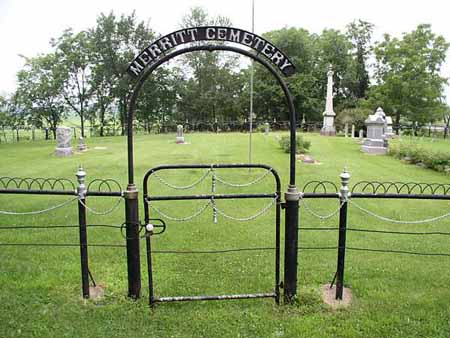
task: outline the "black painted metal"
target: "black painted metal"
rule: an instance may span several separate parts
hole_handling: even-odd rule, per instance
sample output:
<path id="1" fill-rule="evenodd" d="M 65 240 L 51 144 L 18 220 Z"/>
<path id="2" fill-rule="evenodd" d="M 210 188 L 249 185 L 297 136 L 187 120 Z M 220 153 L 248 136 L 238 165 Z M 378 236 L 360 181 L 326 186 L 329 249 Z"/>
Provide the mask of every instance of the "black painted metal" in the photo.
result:
<path id="1" fill-rule="evenodd" d="M 242 199 L 265 198 L 275 198 L 277 195 L 274 193 L 260 193 L 258 194 L 216 194 L 218 195 L 211 194 L 189 195 L 179 195 L 157 196 L 149 196 L 145 199 L 149 202 L 152 201 L 187 200 L 209 200 L 213 197 L 215 200 L 224 199 Z"/>
<path id="2" fill-rule="evenodd" d="M 13 189 L 10 188 L 6 189 L 0 189 L 0 194 L 21 194 L 42 195 L 69 195 L 76 196 L 77 194 L 75 190 L 71 191 L 63 190 L 38 190 L 18 189 Z"/>
<path id="3" fill-rule="evenodd" d="M 432 195 L 410 194 L 381 194 L 359 193 L 351 193 L 351 198 L 355 198 L 355 199 L 359 198 L 378 199 L 408 199 L 429 200 L 450 200 L 450 195 Z"/>
<path id="4" fill-rule="evenodd" d="M 130 298 L 137 299 L 140 297 L 141 287 L 140 254 L 139 237 L 139 223 L 138 202 L 138 198 L 126 198 L 125 201 L 126 236 L 127 256 L 128 287 L 128 295 Z"/>
<path id="5" fill-rule="evenodd" d="M 290 124 L 290 171 L 289 182 L 290 188 L 295 190 L 296 170 L 296 114 L 292 96 L 285 81 L 277 70 L 265 59 L 258 53 L 254 53 L 250 51 L 232 46 L 207 44 L 208 45 L 197 45 L 178 49 L 173 51 L 169 54 L 162 56 L 142 72 L 139 76 L 129 100 L 127 123 L 127 138 L 128 160 L 128 178 L 129 186 L 134 186 L 134 156 L 133 133 L 133 122 L 135 115 L 136 105 L 137 99 L 145 81 L 152 73 L 156 69 L 161 65 L 175 57 L 188 53 L 198 51 L 229 51 L 246 56 L 256 61 L 266 68 L 275 78 L 283 91 L 287 102 L 289 112 Z M 286 214 L 291 214 L 289 221 L 297 222 L 298 199 L 295 203 L 291 203 L 287 204 Z M 291 242 L 290 247 L 294 241 L 296 243 L 297 236 L 294 238 L 287 237 L 286 241 Z M 297 262 L 297 250 L 290 253 L 295 256 L 291 259 Z M 132 251 L 139 251 L 139 242 L 128 244 L 138 246 Z M 299 223 L 295 223 L 288 226 L 293 229 L 297 229 Z M 138 218 L 138 214 L 130 215 L 129 216 L 134 219 Z M 276 207 L 280 207 L 279 202 Z"/>
<path id="6" fill-rule="evenodd" d="M 349 199 L 403 199 L 426 200 L 450 200 L 450 185 L 436 183 L 392 182 L 362 181 L 354 184 L 349 195 Z M 336 281 L 336 299 L 342 300 L 343 296 L 345 264 L 345 258 L 346 250 L 354 250 L 376 252 L 399 253 L 428 256 L 448 256 L 448 254 L 442 253 L 427 253 L 392 250 L 373 249 L 346 247 L 346 235 L 347 231 L 361 231 L 365 232 L 416 235 L 434 234 L 448 235 L 447 233 L 439 232 L 429 232 L 421 233 L 390 231 L 355 229 L 347 229 L 348 202 L 340 200 L 342 204 L 339 216 L 339 228 L 306 228 L 300 227 L 301 230 L 339 230 L 337 264 L 337 268 L 335 277 Z M 302 198 L 320 199 L 340 198 L 339 193 L 317 192 L 317 187 L 321 187 L 323 191 L 326 191 L 325 185 L 331 182 L 327 181 L 312 181 L 305 184 L 304 189 L 308 187 L 312 187 L 313 192 L 302 193 Z M 299 250 L 304 249 L 299 246 Z"/>
<path id="7" fill-rule="evenodd" d="M 150 214 L 149 201 L 174 200 L 182 200 L 223 199 L 256 198 L 276 198 L 275 232 L 275 282 L 274 293 L 250 294 L 215 296 L 193 296 L 171 297 L 162 297 L 158 298 L 154 296 L 153 274 L 151 240 L 151 236 L 146 236 L 146 247 L 148 271 L 149 289 L 149 303 L 152 305 L 157 302 L 187 301 L 194 300 L 212 300 L 235 299 L 240 299 L 273 297 L 278 305 L 280 297 L 280 230 L 281 188 L 281 182 L 277 172 L 272 167 L 262 164 L 214 164 L 210 165 L 204 164 L 183 164 L 179 165 L 163 165 L 151 169 L 144 175 L 143 190 L 144 209 L 145 225 L 151 221 Z M 239 168 L 258 168 L 270 171 L 275 180 L 276 185 L 276 189 L 275 193 L 261 194 L 219 194 L 197 195 L 161 196 L 149 196 L 149 180 L 152 174 L 159 171 L 164 170 L 197 169 L 237 169 Z"/>
<path id="8" fill-rule="evenodd" d="M 335 298 L 341 301 L 343 297 L 344 279 L 345 260 L 346 242 L 347 218 L 347 206 L 348 202 L 342 201 L 342 206 L 340 210 L 339 221 L 339 227 L 338 250 L 337 266 L 336 279 L 336 293 Z"/>
<path id="9" fill-rule="evenodd" d="M 78 204 L 79 232 L 80 248 L 81 272 L 82 288 L 83 298 L 87 299 L 90 297 L 89 284 L 89 278 L 88 255 L 87 239 L 86 214 L 86 209 L 85 207 L 87 199 L 83 198 L 78 201 Z"/>
<path id="10" fill-rule="evenodd" d="M 130 184 L 134 183 L 134 160 L 133 137 L 133 123 L 136 107 L 136 102 L 141 89 L 146 80 L 156 68 L 173 58 L 188 53 L 198 51 L 231 51 L 248 57 L 253 59 L 265 67 L 276 79 L 283 91 L 287 101 L 290 119 L 290 175 L 289 184 L 295 186 L 296 150 L 296 114 L 292 96 L 285 81 L 274 67 L 266 60 L 259 55 L 243 49 L 232 46 L 222 45 L 202 45 L 188 47 L 176 50 L 169 54 L 162 57 L 143 72 L 139 78 L 130 97 L 127 120 L 128 164 L 128 179 Z"/>
<path id="11" fill-rule="evenodd" d="M 287 303 L 291 303 L 295 297 L 297 292 L 297 276 L 298 254 L 298 232 L 299 208 L 299 201 L 286 201 L 285 224 L 285 245 L 284 268 L 284 301 Z"/>
<path id="12" fill-rule="evenodd" d="M 248 48 L 254 49 L 256 53 L 263 55 L 287 77 L 295 73 L 295 66 L 283 52 L 262 37 L 239 28 L 222 26 L 201 26 L 197 27 L 184 28 L 161 37 L 148 46 L 132 61 L 127 69 L 128 73 L 133 77 L 139 76 L 143 69 L 159 59 L 161 54 L 167 54 L 171 50 L 183 44 L 195 43 L 199 41 L 214 41 L 222 43 L 226 41 L 229 42 L 241 44 Z"/>

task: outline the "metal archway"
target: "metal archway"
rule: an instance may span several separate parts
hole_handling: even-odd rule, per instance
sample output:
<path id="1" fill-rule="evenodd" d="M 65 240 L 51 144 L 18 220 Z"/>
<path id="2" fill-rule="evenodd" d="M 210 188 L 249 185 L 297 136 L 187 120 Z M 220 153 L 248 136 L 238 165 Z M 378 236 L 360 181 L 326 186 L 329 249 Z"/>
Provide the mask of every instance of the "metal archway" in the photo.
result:
<path id="1" fill-rule="evenodd" d="M 133 131 L 133 121 L 135 116 L 136 102 L 143 85 L 152 72 L 160 66 L 175 57 L 188 53 L 198 51 L 229 51 L 249 57 L 264 66 L 276 79 L 283 91 L 288 104 L 290 123 L 290 173 L 289 186 L 285 196 L 285 206 L 286 212 L 285 229 L 284 298 L 288 303 L 296 296 L 297 275 L 298 211 L 300 195 L 295 184 L 296 164 L 296 114 L 292 96 L 286 83 L 276 69 L 265 59 L 258 54 L 233 46 L 208 44 L 181 48 L 161 57 L 141 73 L 130 97 L 128 108 L 127 127 L 128 171 L 128 185 L 125 193 L 126 205 L 126 225 L 128 276 L 128 296 L 139 299 L 141 286 L 140 267 L 139 234 L 138 192 L 134 180 L 134 154 Z"/>
<path id="2" fill-rule="evenodd" d="M 276 79 L 284 92 L 288 105 L 290 121 L 290 136 L 291 140 L 290 155 L 290 177 L 289 184 L 295 186 L 295 159 L 296 145 L 295 141 L 296 121 L 296 114 L 292 96 L 285 81 L 272 65 L 258 54 L 255 54 L 243 49 L 231 46 L 223 45 L 203 45 L 197 46 L 186 47 L 175 51 L 161 58 L 144 71 L 139 78 L 130 97 L 127 120 L 128 152 L 128 172 L 129 184 L 134 183 L 133 134 L 133 122 L 135 114 L 136 102 L 140 91 L 143 85 L 152 72 L 160 66 L 175 57 L 188 53 L 198 51 L 231 51 L 251 58 L 263 65 Z"/>

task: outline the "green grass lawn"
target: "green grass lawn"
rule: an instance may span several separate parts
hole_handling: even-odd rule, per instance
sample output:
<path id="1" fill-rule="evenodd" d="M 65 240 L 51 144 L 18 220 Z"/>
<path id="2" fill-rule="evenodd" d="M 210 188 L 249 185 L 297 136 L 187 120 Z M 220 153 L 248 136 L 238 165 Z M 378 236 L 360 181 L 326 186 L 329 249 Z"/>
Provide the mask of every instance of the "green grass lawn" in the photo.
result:
<path id="1" fill-rule="evenodd" d="M 299 251 L 298 304 L 290 306 L 277 306 L 272 299 L 210 302 L 166 303 L 150 309 L 147 304 L 147 285 L 144 240 L 141 249 L 143 297 L 137 301 L 127 299 L 126 253 L 124 248 L 89 248 L 90 269 L 97 283 L 103 285 L 107 295 L 100 301 L 81 300 L 79 254 L 78 248 L 0 247 L 0 337 L 306 337 L 450 337 L 450 257 L 430 257 L 348 251 L 346 258 L 345 283 L 353 292 L 354 300 L 349 308 L 333 311 L 321 302 L 320 287 L 332 280 L 336 267 L 336 251 Z M 272 251 L 204 255 L 154 255 L 155 291 L 158 296 L 269 292 L 273 289 L 274 259 Z M 66 158 L 55 158 L 53 141 L 28 143 L 0 144 L 0 176 L 74 178 L 78 165 L 82 164 L 90 178 L 114 178 L 126 187 L 126 143 L 124 137 L 88 138 L 89 151 Z M 308 134 L 304 137 L 312 142 L 310 153 L 321 165 L 297 164 L 297 183 L 300 188 L 309 180 L 328 180 L 339 184 L 339 175 L 346 166 L 351 174 L 350 184 L 360 180 L 433 182 L 450 184 L 450 176 L 401 162 L 389 156 L 371 156 L 360 152 L 356 140 L 342 137 L 328 138 Z M 210 209 L 188 223 L 168 221 L 167 233 L 153 237 L 153 249 L 158 250 L 199 250 L 247 247 L 271 247 L 274 243 L 274 210 L 250 222 L 234 222 L 219 216 L 217 225 L 212 222 L 212 213 Z M 142 192 L 142 178 L 149 168 L 162 164 L 187 163 L 225 163 L 248 162 L 248 134 L 186 134 L 187 145 L 175 145 L 175 135 L 158 135 L 138 136 L 135 143 L 137 188 Z M 450 253 L 450 237 L 376 234 L 348 232 L 347 246 L 426 252 Z M 357 200 L 358 204 L 387 217 L 405 220 L 425 219 L 450 212 L 449 201 L 377 200 Z M 254 134 L 253 162 L 271 165 L 279 172 L 285 192 L 289 173 L 288 155 L 279 150 L 276 135 Z M 0 230 L 0 243 L 77 243 L 79 231 L 75 228 L 50 230 Z M 349 205 L 348 226 L 356 228 L 404 231 L 450 231 L 450 219 L 424 225 L 402 225 L 386 223 L 362 213 Z M 0 216 L 0 226 L 17 225 L 58 225 L 77 224 L 77 207 L 73 205 L 46 214 L 29 216 Z M 46 208 L 64 201 L 68 197 L 0 195 L 0 210 L 26 211 Z M 233 216 L 244 217 L 254 214 L 269 201 L 241 201 L 217 201 L 218 208 Z M 337 246 L 337 232 L 299 231 L 299 246 Z M 191 215 L 203 205 L 202 201 L 159 203 L 158 208 L 170 215 L 180 217 Z M 124 244 L 123 238 L 117 229 L 89 228 L 89 243 Z M 262 170 L 224 170 L 217 173 L 228 181 L 245 183 L 261 176 Z M 189 170 L 159 174 L 173 184 L 186 185 L 195 181 L 205 171 Z M 218 193 L 275 191 L 270 174 L 257 185 L 240 189 L 218 185 Z M 87 215 L 90 224 L 121 224 L 124 219 L 124 204 L 108 216 Z M 304 227 L 337 227 L 338 216 L 321 222 L 300 208 L 300 225 Z M 338 201 L 309 200 L 307 205 L 325 215 L 336 209 Z M 106 210 L 115 203 L 113 198 L 88 198 L 88 204 L 97 210 Z M 152 194 L 177 194 L 153 178 L 149 184 Z M 208 178 L 191 193 L 209 193 L 212 181 Z M 448 140 L 427 144 L 445 148 Z"/>

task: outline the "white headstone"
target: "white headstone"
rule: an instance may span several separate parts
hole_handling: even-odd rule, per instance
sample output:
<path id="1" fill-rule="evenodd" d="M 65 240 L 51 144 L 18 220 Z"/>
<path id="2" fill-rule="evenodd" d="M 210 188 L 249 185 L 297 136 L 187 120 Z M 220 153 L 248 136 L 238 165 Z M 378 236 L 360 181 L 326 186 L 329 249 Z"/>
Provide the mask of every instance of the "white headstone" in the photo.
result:
<path id="1" fill-rule="evenodd" d="M 348 123 L 345 123 L 344 128 L 344 135 L 347 139 L 348 135 Z"/>
<path id="2" fill-rule="evenodd" d="M 326 105 L 325 111 L 323 114 L 323 126 L 321 130 L 321 135 L 328 136 L 335 136 L 336 132 L 334 124 L 335 113 L 333 109 L 333 77 L 334 73 L 330 64 L 329 69 L 327 73 L 328 78 L 327 82 L 327 86 Z"/>
<path id="3" fill-rule="evenodd" d="M 177 125 L 177 130 L 176 143 L 179 144 L 183 144 L 185 142 L 184 139 L 183 130 L 183 126 L 181 125 Z"/>
<path id="4" fill-rule="evenodd" d="M 355 138 L 355 126 L 356 125 L 352 124 L 351 133 L 351 137 L 354 138 Z"/>
<path id="5" fill-rule="evenodd" d="M 394 136 L 393 127 L 393 121 L 391 116 L 386 116 L 386 137 L 391 138 Z"/>
<path id="6" fill-rule="evenodd" d="M 85 151 L 87 147 L 86 146 L 84 138 L 80 136 L 79 140 L 78 149 L 80 151 Z"/>
<path id="7" fill-rule="evenodd" d="M 57 127 L 56 132 L 56 137 L 57 145 L 55 150 L 55 154 L 58 156 L 71 156 L 73 153 L 71 145 L 72 131 L 72 129 L 68 127 Z"/>

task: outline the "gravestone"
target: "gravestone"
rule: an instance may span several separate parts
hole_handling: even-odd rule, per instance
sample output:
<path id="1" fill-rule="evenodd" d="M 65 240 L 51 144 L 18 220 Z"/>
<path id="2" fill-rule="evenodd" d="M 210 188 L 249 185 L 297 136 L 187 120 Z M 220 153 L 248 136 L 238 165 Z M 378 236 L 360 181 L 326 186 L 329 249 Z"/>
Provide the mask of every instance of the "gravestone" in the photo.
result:
<path id="1" fill-rule="evenodd" d="M 78 150 L 81 151 L 85 151 L 87 148 L 87 146 L 86 146 L 84 138 L 81 136 L 80 135 L 78 146 Z"/>
<path id="2" fill-rule="evenodd" d="M 335 136 L 336 132 L 334 124 L 334 119 L 336 115 L 333 109 L 333 77 L 334 71 L 333 73 L 331 64 L 327 73 L 328 79 L 327 85 L 326 106 L 325 112 L 323 114 L 323 126 L 321 130 L 321 135 L 326 136 Z"/>
<path id="3" fill-rule="evenodd" d="M 73 153 L 71 145 L 72 131 L 72 129 L 68 127 L 58 127 L 56 130 L 56 134 L 57 146 L 55 150 L 55 155 L 60 156 L 71 156 Z"/>
<path id="4" fill-rule="evenodd" d="M 386 116 L 386 136 L 387 138 L 391 138 L 394 137 L 393 127 L 393 123 L 392 118 L 391 116 Z"/>
<path id="5" fill-rule="evenodd" d="M 183 144 L 185 143 L 184 139 L 183 130 L 183 126 L 181 125 L 177 125 L 177 130 L 176 143 L 179 144 Z"/>
<path id="6" fill-rule="evenodd" d="M 360 129 L 359 131 L 359 135 L 358 142 L 362 144 L 363 142 L 364 134 L 364 130 Z"/>
<path id="7" fill-rule="evenodd" d="M 345 123 L 344 128 L 344 135 L 347 139 L 348 135 L 348 123 Z"/>
<path id="8" fill-rule="evenodd" d="M 264 125 L 265 129 L 265 135 L 267 136 L 269 135 L 270 127 L 269 123 L 266 122 Z"/>
<path id="9" fill-rule="evenodd" d="M 351 133 L 351 137 L 354 138 L 355 138 L 355 126 L 356 125 L 352 124 Z"/>
<path id="10" fill-rule="evenodd" d="M 371 154 L 386 154 L 388 145 L 386 135 L 385 136 L 386 128 L 386 117 L 382 109 L 379 107 L 375 113 L 375 114 L 369 116 L 365 121 L 367 129 L 367 137 L 361 147 L 361 151 Z"/>

